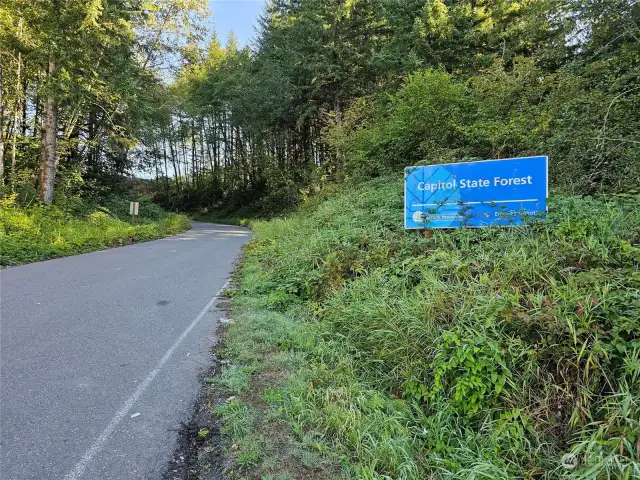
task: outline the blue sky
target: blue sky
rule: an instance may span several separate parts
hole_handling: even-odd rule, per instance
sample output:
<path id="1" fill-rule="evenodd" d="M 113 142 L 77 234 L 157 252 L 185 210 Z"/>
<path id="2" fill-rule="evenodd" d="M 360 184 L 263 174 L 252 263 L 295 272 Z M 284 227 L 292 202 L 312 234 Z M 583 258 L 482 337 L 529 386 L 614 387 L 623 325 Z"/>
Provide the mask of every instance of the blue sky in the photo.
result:
<path id="1" fill-rule="evenodd" d="M 232 29 L 241 46 L 246 45 L 255 35 L 255 30 L 258 18 L 263 10 L 266 0 L 209 0 L 209 9 L 212 14 L 210 24 L 216 28 L 221 42 L 226 43 L 228 34 Z"/>

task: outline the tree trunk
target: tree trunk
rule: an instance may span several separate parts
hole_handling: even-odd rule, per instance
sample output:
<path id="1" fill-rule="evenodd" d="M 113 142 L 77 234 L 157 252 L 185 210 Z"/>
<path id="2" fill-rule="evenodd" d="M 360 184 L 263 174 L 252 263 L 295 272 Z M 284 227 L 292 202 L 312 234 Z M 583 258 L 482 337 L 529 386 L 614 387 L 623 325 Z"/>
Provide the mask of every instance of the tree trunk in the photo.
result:
<path id="1" fill-rule="evenodd" d="M 58 127 L 57 108 L 54 92 L 50 88 L 46 98 L 44 108 L 43 131 L 42 154 L 41 187 L 40 198 L 45 205 L 50 205 L 53 201 L 53 196 L 57 162 L 57 131 Z M 50 55 L 48 67 L 48 74 L 50 79 L 54 75 L 56 68 L 56 64 L 53 55 Z"/>
<path id="2" fill-rule="evenodd" d="M 3 138 L 4 128 L 4 109 L 3 92 L 2 69 L 2 59 L 0 56 L 0 186 L 4 186 L 4 142 Z"/>
<path id="3" fill-rule="evenodd" d="M 173 118 L 171 118 L 171 122 L 169 130 L 168 139 L 170 153 L 170 157 L 173 169 L 173 173 L 175 180 L 178 193 L 182 191 L 181 174 L 177 157 L 178 153 L 177 150 L 177 146 L 175 146 L 173 141 L 174 133 Z"/>
<path id="4" fill-rule="evenodd" d="M 194 188 L 197 190 L 199 186 L 199 168 L 197 156 L 197 150 L 195 130 L 195 122 L 193 118 L 191 120 L 191 143 L 192 141 L 191 150 L 191 157 L 193 180 Z"/>
<path id="5" fill-rule="evenodd" d="M 207 155 L 209 162 L 212 179 L 215 171 L 214 158 L 212 148 L 212 136 L 210 132 L 211 126 L 211 122 L 207 117 L 203 117 L 203 133 L 202 131 L 203 140 L 202 144 L 205 145 L 206 142 Z"/>
<path id="6" fill-rule="evenodd" d="M 32 139 L 36 139 L 40 135 L 40 131 L 39 126 L 40 128 L 41 104 L 40 96 L 36 93 L 34 96 L 34 115 L 33 122 Z M 37 88 L 37 84 L 35 90 L 37 92 Z"/>
<path id="7" fill-rule="evenodd" d="M 15 193 L 15 183 L 17 175 L 16 169 L 17 169 L 16 153 L 17 149 L 17 135 L 18 129 L 19 107 L 22 103 L 20 100 L 21 96 L 20 90 L 22 85 L 21 82 L 22 57 L 19 51 L 17 61 L 17 74 L 15 97 L 15 103 L 13 119 L 12 147 L 11 162 L 11 170 L 10 177 L 11 191 Z"/>
<path id="8" fill-rule="evenodd" d="M 337 125 L 340 126 L 342 125 L 342 111 L 339 93 L 336 93 L 335 98 L 334 108 L 335 110 L 335 120 Z"/>
<path id="9" fill-rule="evenodd" d="M 21 127 L 22 137 L 26 139 L 27 131 L 27 122 L 28 100 L 28 85 L 26 73 L 27 71 L 26 61 L 23 61 L 23 68 L 26 74 L 23 76 L 22 91 L 22 110 Z"/>
<path id="10" fill-rule="evenodd" d="M 165 182 L 167 202 L 169 202 L 170 198 L 170 188 L 168 168 L 167 158 L 166 141 L 165 137 L 163 135 L 163 152 L 164 168 Z"/>
<path id="11" fill-rule="evenodd" d="M 95 171 L 97 171 L 97 161 L 95 153 L 96 152 L 95 143 L 95 133 L 96 115 L 95 108 L 91 108 L 88 115 L 87 126 L 87 138 L 86 143 L 87 159 L 87 163 L 88 171 L 91 175 Z"/>

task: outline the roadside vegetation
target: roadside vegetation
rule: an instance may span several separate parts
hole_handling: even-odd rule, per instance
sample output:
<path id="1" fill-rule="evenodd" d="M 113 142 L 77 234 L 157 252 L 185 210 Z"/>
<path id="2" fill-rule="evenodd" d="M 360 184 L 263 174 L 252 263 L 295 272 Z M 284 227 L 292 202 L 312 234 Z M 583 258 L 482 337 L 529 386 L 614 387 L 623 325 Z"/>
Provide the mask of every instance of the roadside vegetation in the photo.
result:
<path id="1" fill-rule="evenodd" d="M 167 213 L 148 199 L 140 199 L 140 214 L 136 224 L 132 225 L 129 210 L 129 199 L 122 197 L 110 197 L 103 201 L 103 206 L 92 204 L 77 198 L 61 199 L 55 205 L 43 206 L 37 203 L 29 206 L 16 203 L 16 194 L 0 199 L 0 266 L 4 267 L 81 253 L 169 236 L 190 229 L 191 223 L 188 218 L 182 215 Z"/>
<path id="2" fill-rule="evenodd" d="M 198 218 L 242 224 L 251 216 L 256 238 L 247 249 L 231 324 L 222 349 L 224 371 L 213 383 L 230 398 L 215 411 L 222 417 L 236 476 L 283 480 L 287 478 L 406 479 L 449 478 L 640 478 L 640 190 L 640 3 L 628 0 L 278 0 L 267 2 L 252 47 L 240 46 L 232 34 L 224 46 L 214 31 L 205 37 L 205 2 L 194 0 L 63 0 L 5 0 L 0 7 L 0 228 L 2 265 L 11 265 L 162 236 L 187 228 L 189 220 L 141 205 L 141 213 L 159 212 L 138 226 L 127 225 L 127 201 L 107 199 L 134 189 L 169 210 L 188 212 Z M 552 197 L 549 217 L 528 227 L 475 230 L 405 232 L 402 227 L 402 169 L 407 166 L 548 154 Z M 148 180 L 130 180 L 141 171 Z"/>
<path id="3" fill-rule="evenodd" d="M 222 417 L 236 462 L 235 473 L 242 478 L 353 478 L 363 479 L 490 478 L 640 478 L 640 321 L 640 199 L 636 197 L 553 197 L 548 218 L 530 227 L 494 228 L 475 230 L 405 232 L 402 225 L 402 178 L 386 177 L 340 192 L 325 192 L 288 218 L 252 224 L 256 238 L 247 248 L 240 289 L 235 293 L 233 319 L 221 353 L 227 363 L 217 383 L 233 397 L 216 412 Z"/>
<path id="4" fill-rule="evenodd" d="M 229 399 L 216 409 L 235 461 L 231 477 L 278 480 L 303 478 L 390 479 L 640 478 L 640 183 L 638 5 L 625 1 L 517 1 L 365 0 L 354 2 L 307 0 L 269 3 L 254 50 L 222 47 L 214 36 L 199 64 L 186 66 L 170 90 L 177 104 L 146 137 L 156 171 L 164 172 L 164 143 L 186 143 L 197 153 L 181 166 L 192 175 L 156 182 L 158 202 L 218 217 L 258 216 L 272 221 L 251 221 L 256 236 L 247 249 L 229 330 L 218 353 L 225 367 L 214 383 Z M 552 196 L 548 218 L 523 227 L 404 232 L 401 171 L 407 166 L 548 154 Z M 201 163 L 197 152 L 211 151 L 209 165 Z"/>

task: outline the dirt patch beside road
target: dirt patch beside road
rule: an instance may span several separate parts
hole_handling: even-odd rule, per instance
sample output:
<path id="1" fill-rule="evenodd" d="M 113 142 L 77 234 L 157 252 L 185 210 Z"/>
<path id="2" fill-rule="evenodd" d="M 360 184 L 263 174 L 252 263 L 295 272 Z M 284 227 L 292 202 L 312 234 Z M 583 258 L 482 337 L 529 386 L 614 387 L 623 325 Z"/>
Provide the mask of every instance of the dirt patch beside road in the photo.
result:
<path id="1" fill-rule="evenodd" d="M 211 350 L 212 364 L 202 379 L 202 388 L 193 408 L 193 413 L 189 422 L 182 424 L 179 430 L 178 445 L 163 480 L 228 480 L 224 472 L 233 466 L 233 458 L 226 453 L 227 442 L 221 432 L 222 424 L 220 420 L 213 412 L 217 407 L 226 403 L 228 395 L 221 394 L 212 384 L 215 378 L 220 375 L 222 364 L 216 355 L 216 350 L 220 347 L 219 343 Z M 216 310 L 220 318 L 228 318 L 231 298 L 222 296 L 216 306 Z M 228 326 L 220 323 L 217 330 L 219 338 L 223 338 Z"/>

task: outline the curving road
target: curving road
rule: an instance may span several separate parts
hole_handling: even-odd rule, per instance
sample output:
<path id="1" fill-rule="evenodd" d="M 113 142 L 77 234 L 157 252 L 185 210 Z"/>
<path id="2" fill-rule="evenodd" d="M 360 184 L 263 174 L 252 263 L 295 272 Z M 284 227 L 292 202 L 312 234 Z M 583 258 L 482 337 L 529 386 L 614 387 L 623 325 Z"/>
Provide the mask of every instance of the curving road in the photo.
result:
<path id="1" fill-rule="evenodd" d="M 215 299 L 232 273 L 234 257 L 251 236 L 245 228 L 196 223 L 191 231 L 166 239 L 7 269 L 0 272 L 0 478 L 6 480 L 86 479 L 93 480 L 160 479 L 176 445 L 179 424 L 187 419 L 199 388 L 199 376 L 206 367 L 219 316 L 215 311 Z"/>

